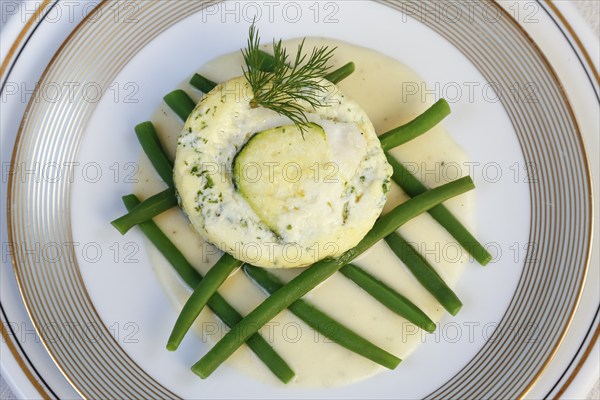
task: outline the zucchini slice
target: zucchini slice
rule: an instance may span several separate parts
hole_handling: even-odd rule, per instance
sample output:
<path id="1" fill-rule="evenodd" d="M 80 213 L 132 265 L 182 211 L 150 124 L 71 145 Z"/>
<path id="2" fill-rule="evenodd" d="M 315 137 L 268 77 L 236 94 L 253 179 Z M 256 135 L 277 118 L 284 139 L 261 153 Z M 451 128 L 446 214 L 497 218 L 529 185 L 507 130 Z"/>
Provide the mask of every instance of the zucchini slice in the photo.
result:
<path id="1" fill-rule="evenodd" d="M 313 201 L 316 191 L 321 190 L 327 164 L 331 164 L 331 156 L 325 132 L 321 126 L 310 122 L 303 132 L 296 125 L 281 126 L 256 133 L 237 154 L 233 164 L 233 178 L 237 189 L 263 222 L 275 233 L 282 235 L 284 230 L 292 230 L 293 226 L 280 226 L 279 218 L 282 214 L 300 211 L 305 201 Z"/>

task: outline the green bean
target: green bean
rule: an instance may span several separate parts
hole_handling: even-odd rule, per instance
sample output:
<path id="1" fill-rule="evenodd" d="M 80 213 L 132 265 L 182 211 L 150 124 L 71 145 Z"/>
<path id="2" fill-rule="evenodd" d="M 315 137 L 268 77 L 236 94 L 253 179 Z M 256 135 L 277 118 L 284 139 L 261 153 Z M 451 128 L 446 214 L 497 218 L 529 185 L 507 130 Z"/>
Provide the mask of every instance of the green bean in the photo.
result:
<path id="1" fill-rule="evenodd" d="M 346 78 L 350 75 L 355 71 L 355 64 L 352 62 L 350 62 L 339 68 L 324 76 L 324 80 L 325 79 L 335 84 L 337 84 Z"/>
<path id="2" fill-rule="evenodd" d="M 225 253 L 211 269 L 207 273 L 186 302 L 178 317 L 167 344 L 168 351 L 175 351 L 178 347 L 200 313 L 212 296 L 235 269 L 239 267 L 244 263 Z"/>
<path id="3" fill-rule="evenodd" d="M 186 284 L 191 288 L 197 287 L 203 278 L 193 267 L 184 256 L 152 220 L 138 224 L 143 233 L 173 267 Z M 260 334 L 256 333 L 247 341 L 248 346 L 258 357 L 282 382 L 287 383 L 293 378 L 294 372 Z M 232 328 L 243 318 L 219 293 L 215 293 L 208 302 L 209 307 L 228 327 Z M 123 201 L 127 209 L 131 211 L 141 204 L 135 195 L 123 196 Z"/>
<path id="4" fill-rule="evenodd" d="M 138 225 L 144 234 L 155 246 L 173 267 L 178 274 L 189 287 L 195 287 L 199 284 L 202 278 L 200 274 L 196 271 L 183 255 L 152 220 L 148 220 Z M 128 211 L 133 211 L 138 205 L 142 204 L 134 194 L 123 196 L 122 199 Z"/>
<path id="5" fill-rule="evenodd" d="M 316 331 L 338 344 L 372 361 L 390 369 L 394 369 L 402 360 L 380 348 L 338 322 L 311 304 L 301 299 L 300 299 L 288 306 L 288 310 L 300 318 Z M 269 273 L 266 269 L 250 266 L 246 264 L 243 269 L 247 276 L 263 289 L 269 296 L 284 286 L 273 274 Z"/>
<path id="6" fill-rule="evenodd" d="M 169 188 L 145 200 L 128 213 L 111 222 L 111 223 L 121 234 L 125 234 L 131 228 L 136 225 L 149 220 L 169 209 L 177 205 L 177 200 L 173 189 Z"/>
<path id="7" fill-rule="evenodd" d="M 191 79 L 189 83 L 197 89 L 204 93 L 208 93 L 215 88 L 218 84 L 207 78 L 197 73 L 196 72 Z"/>
<path id="8" fill-rule="evenodd" d="M 467 229 L 444 205 L 439 205 L 429 210 L 429 214 L 456 239 L 459 244 L 477 261 L 484 266 L 491 262 L 492 256 L 485 248 Z M 386 153 L 387 159 L 393 170 L 392 180 L 399 185 L 405 193 L 412 197 L 416 196 L 427 191 L 427 187 L 414 176 L 398 161 L 388 153 Z"/>
<path id="9" fill-rule="evenodd" d="M 425 133 L 443 120 L 446 116 L 450 114 L 450 108 L 445 99 L 441 99 L 420 115 L 408 123 L 393 129 L 379 136 L 382 148 L 386 151 L 403 144 Z"/>
<path id="10" fill-rule="evenodd" d="M 449 105 L 444 99 L 440 100 L 422 114 L 410 122 L 385 133 L 379 137 L 384 150 L 389 150 L 417 137 L 426 132 L 438 123 L 450 113 Z M 493 257 L 444 205 L 440 205 L 429 211 L 430 215 L 448 231 L 469 254 L 482 265 L 486 265 Z M 392 178 L 409 196 L 413 197 L 428 190 L 425 186 L 416 178 L 398 161 L 386 152 L 388 161 L 394 170 Z"/>
<path id="11" fill-rule="evenodd" d="M 173 165 L 162 148 L 161 144 L 154 126 L 151 122 L 148 121 L 138 124 L 135 128 L 136 135 L 143 150 L 159 175 L 169 187 L 173 187 Z"/>
<path id="12" fill-rule="evenodd" d="M 195 107 L 195 103 L 189 96 L 185 91 L 179 89 L 169 93 L 162 98 L 168 106 L 185 122 Z"/>
<path id="13" fill-rule="evenodd" d="M 462 306 L 462 302 L 458 298 L 451 288 L 448 287 L 441 277 L 429 263 L 407 241 L 398 234 L 395 233 L 385 238 L 388 245 L 398 257 L 412 273 L 415 277 L 438 301 L 451 315 L 456 315 Z"/>
<path id="14" fill-rule="evenodd" d="M 355 71 L 355 64 L 352 62 L 350 62 L 339 68 L 324 76 L 324 78 L 335 84 L 337 84 L 350 75 Z M 275 59 L 272 55 L 265 52 L 261 50 L 259 50 L 262 57 L 262 63 L 260 67 L 261 71 L 268 72 L 273 72 L 276 65 Z"/>
<path id="15" fill-rule="evenodd" d="M 430 333 L 435 331 L 436 325 L 428 316 L 409 300 L 382 282 L 353 264 L 349 264 L 340 269 L 341 273 L 352 281 L 393 312 L 403 317 L 418 327 Z"/>
<path id="16" fill-rule="evenodd" d="M 338 270 L 364 252 L 377 242 L 390 234 L 407 221 L 448 199 L 474 188 L 473 182 L 468 176 L 438 187 L 408 200 L 377 220 L 370 232 L 353 248 L 347 251 L 339 258 L 322 260 L 316 263 L 274 293 L 258 306 L 230 331 L 200 360 L 192 367 L 192 371 L 203 378 L 207 377 L 253 334 L 279 313 L 328 278 Z"/>
<path id="17" fill-rule="evenodd" d="M 350 75 L 355 71 L 355 63 L 350 62 L 326 75 L 324 78 L 335 84 L 337 84 Z M 200 74 L 196 73 L 191 79 L 190 84 L 203 93 L 207 93 L 214 89 L 218 84 Z M 264 52 L 260 54 L 265 54 L 271 58 L 263 58 L 263 70 L 267 69 L 267 71 L 272 68 L 272 58 L 273 57 Z"/>
<path id="18" fill-rule="evenodd" d="M 191 79 L 189 83 L 196 88 L 205 94 L 209 92 L 219 84 L 196 72 Z M 259 50 L 261 57 L 261 61 L 260 70 L 266 72 L 273 72 L 274 68 L 276 64 L 273 56 L 261 50 Z"/>

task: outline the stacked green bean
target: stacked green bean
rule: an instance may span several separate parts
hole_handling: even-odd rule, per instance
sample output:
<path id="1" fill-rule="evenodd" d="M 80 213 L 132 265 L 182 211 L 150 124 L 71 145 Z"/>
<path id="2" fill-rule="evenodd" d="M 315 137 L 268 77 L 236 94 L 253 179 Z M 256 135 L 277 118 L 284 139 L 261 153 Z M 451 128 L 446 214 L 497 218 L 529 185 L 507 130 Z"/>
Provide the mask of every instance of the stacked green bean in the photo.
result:
<path id="1" fill-rule="evenodd" d="M 400 360 L 359 336 L 300 298 L 317 284 L 338 270 L 390 309 L 430 333 L 436 328 L 432 320 L 406 298 L 355 265 L 349 264 L 350 261 L 377 241 L 383 238 L 424 287 L 429 290 L 445 309 L 454 316 L 463 304 L 429 264 L 407 242 L 394 232 L 405 219 L 382 231 L 374 228 L 360 244 L 333 262 L 319 262 L 300 275 L 313 271 L 304 281 L 295 279 L 285 286 L 265 270 L 247 265 L 243 267 L 245 273 L 271 296 L 240 323 L 241 328 L 230 319 L 224 322 L 235 330 L 242 330 L 246 335 L 240 339 L 239 334 L 233 339 L 228 335 L 192 368 L 201 377 L 207 376 L 238 347 L 254 334 L 259 338 L 258 342 L 265 341 L 257 333 L 246 328 L 268 322 L 277 312 L 287 308 L 316 330 L 343 346 L 389 368 L 394 368 Z M 408 218 L 426 210 L 457 239 L 459 243 L 484 266 L 491 257 L 483 247 L 441 203 L 445 199 L 473 188 L 469 177 L 430 191 L 405 169 L 402 165 L 386 152 L 394 171 L 393 179 L 408 194 L 415 198 L 400 206 L 400 210 L 415 208 Z M 136 133 L 145 152 L 160 176 L 170 188 L 141 203 L 129 199 L 128 214 L 114 221 L 113 225 L 122 233 L 139 223 L 146 236 L 151 218 L 174 206 L 173 198 L 172 164 L 162 150 L 152 123 L 147 122 L 136 126 Z M 170 350 L 176 349 L 200 312 L 207 304 L 223 320 L 212 304 L 216 295 L 220 297 L 216 291 L 233 270 L 240 267 L 243 263 L 226 254 L 210 269 L 205 278 L 187 282 L 195 290 L 180 314 L 167 346 Z M 442 120 L 450 111 L 447 103 L 442 99 L 412 122 L 380 135 L 383 150 L 388 150 L 423 134 Z M 287 382 L 293 374 L 285 362 L 264 342 L 270 351 L 252 349 L 282 381 Z M 165 96 L 164 100 L 184 122 L 196 105 L 184 91 L 177 90 Z M 325 77 L 335 84 L 354 72 L 354 63 L 348 63 Z M 190 83 L 206 94 L 218 84 L 196 73 Z M 190 269 L 176 264 L 187 263 L 182 255 L 169 260 L 180 274 Z M 178 250 L 163 234 L 160 240 L 152 240 L 157 247 Z M 284 303 L 276 300 L 280 293 L 292 292 L 296 297 L 286 294 Z M 267 54 L 264 65 L 265 69 L 270 68 Z M 427 208 L 418 205 L 424 201 L 429 201 Z M 337 329 L 322 329 L 334 324 Z M 413 200 L 419 200 L 416 207 L 411 205 Z M 377 221 L 387 220 L 389 214 Z M 152 230 L 161 231 L 154 224 Z M 266 352 L 270 357 L 261 357 Z M 327 271 L 319 273 L 319 268 Z"/>
<path id="2" fill-rule="evenodd" d="M 162 254 L 188 286 L 193 289 L 203 282 L 202 277 L 168 238 L 152 220 L 148 220 L 138 225 L 144 234 Z M 257 356 L 282 382 L 287 383 L 295 376 L 294 372 L 285 361 L 260 334 L 256 333 L 246 343 Z M 231 329 L 242 320 L 242 316 L 218 293 L 214 293 L 208 301 L 208 305 L 219 319 Z M 132 211 L 141 204 L 135 194 L 122 197 L 127 210 Z"/>
<path id="3" fill-rule="evenodd" d="M 230 331 L 199 361 L 191 369 L 202 378 L 207 377 L 253 334 L 282 311 L 292 305 L 299 299 L 371 247 L 380 240 L 391 234 L 402 225 L 408 221 L 442 202 L 474 188 L 472 180 L 468 176 L 430 190 L 406 201 L 379 219 L 368 234 L 354 247 L 336 259 L 324 259 L 312 265 L 291 281 L 276 291 L 251 312 Z"/>

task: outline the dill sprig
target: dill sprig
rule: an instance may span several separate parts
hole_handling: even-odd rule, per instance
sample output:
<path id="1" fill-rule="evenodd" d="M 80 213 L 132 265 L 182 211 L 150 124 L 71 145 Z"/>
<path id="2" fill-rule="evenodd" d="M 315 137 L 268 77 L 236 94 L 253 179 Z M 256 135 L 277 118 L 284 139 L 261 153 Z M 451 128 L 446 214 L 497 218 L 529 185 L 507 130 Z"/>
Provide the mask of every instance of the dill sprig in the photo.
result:
<path id="1" fill-rule="evenodd" d="M 272 110 L 288 118 L 303 131 L 308 122 L 302 100 L 314 108 L 326 106 L 322 101 L 322 95 L 325 83 L 322 79 L 328 72 L 331 67 L 328 63 L 336 48 L 331 49 L 326 46 L 314 48 L 307 60 L 307 55 L 303 53 L 304 39 L 298 47 L 294 62 L 290 64 L 288 54 L 281 41 L 273 42 L 273 48 L 274 66 L 271 72 L 261 71 L 263 58 L 259 49 L 260 40 L 258 31 L 253 23 L 250 27 L 247 49 L 241 51 L 245 61 L 244 75 L 253 90 L 254 95 L 250 102 L 250 107 L 255 108 L 261 106 Z"/>

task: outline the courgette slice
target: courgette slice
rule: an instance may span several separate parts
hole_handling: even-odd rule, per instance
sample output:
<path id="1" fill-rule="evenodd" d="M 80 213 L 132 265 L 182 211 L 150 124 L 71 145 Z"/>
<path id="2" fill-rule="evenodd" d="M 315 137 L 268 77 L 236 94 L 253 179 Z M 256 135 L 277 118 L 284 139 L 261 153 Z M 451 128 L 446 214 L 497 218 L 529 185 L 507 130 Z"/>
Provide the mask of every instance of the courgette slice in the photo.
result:
<path id="1" fill-rule="evenodd" d="M 316 190 L 322 190 L 322 181 L 327 174 L 323 171 L 331 161 L 331 156 L 325 132 L 321 126 L 310 122 L 303 132 L 296 125 L 281 126 L 256 133 L 237 154 L 233 166 L 233 175 L 236 188 L 256 213 L 263 223 L 280 236 L 283 232 L 294 228 L 289 224 L 281 227 L 280 216 L 286 213 L 300 212 L 304 204 L 314 196 Z"/>

